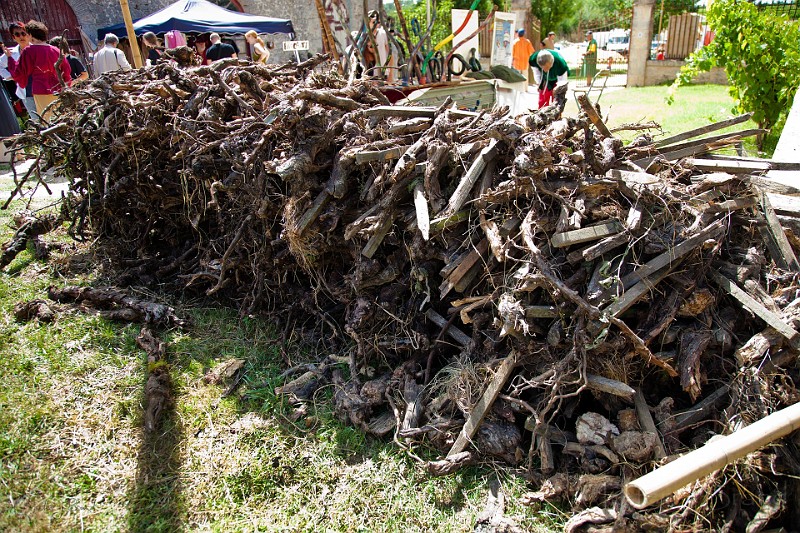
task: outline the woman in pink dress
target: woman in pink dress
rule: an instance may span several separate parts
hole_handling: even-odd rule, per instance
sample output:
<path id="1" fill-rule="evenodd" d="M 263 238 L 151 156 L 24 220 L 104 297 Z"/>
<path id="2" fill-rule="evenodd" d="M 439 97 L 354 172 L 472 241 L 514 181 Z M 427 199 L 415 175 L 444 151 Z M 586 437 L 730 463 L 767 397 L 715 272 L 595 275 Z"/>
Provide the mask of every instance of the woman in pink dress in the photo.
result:
<path id="1" fill-rule="evenodd" d="M 68 61 L 64 57 L 58 67 L 55 67 L 61 55 L 60 51 L 46 42 L 48 29 L 43 23 L 32 20 L 26 24 L 25 29 L 31 38 L 31 44 L 22 51 L 17 61 L 7 51 L 8 59 L 8 69 L 15 81 L 21 86 L 26 86 L 30 77 L 31 89 L 36 104 L 37 112 L 45 119 L 49 118 L 42 115 L 43 111 L 50 103 L 56 99 L 54 92 L 60 89 L 63 83 L 69 85 L 71 81 L 71 73 Z M 61 82 L 59 78 L 59 70 L 61 75 Z"/>

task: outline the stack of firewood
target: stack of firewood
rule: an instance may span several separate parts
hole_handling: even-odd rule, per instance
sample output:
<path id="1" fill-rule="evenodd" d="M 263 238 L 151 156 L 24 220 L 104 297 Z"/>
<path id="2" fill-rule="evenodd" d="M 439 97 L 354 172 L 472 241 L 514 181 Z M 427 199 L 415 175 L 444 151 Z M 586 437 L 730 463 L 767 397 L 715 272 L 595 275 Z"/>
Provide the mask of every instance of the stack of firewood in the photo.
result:
<path id="1" fill-rule="evenodd" d="M 318 57 L 304 64 L 270 67 L 226 61 L 186 70 L 169 64 L 113 74 L 64 92 L 51 127 L 19 136 L 16 146 L 41 145 L 38 169 L 50 168 L 71 181 L 63 213 L 75 236 L 95 235 L 118 259 L 117 285 L 142 284 L 196 291 L 233 303 L 245 314 L 273 312 L 323 349 L 319 361 L 299 368 L 277 392 L 291 396 L 303 416 L 303 406 L 325 382 L 336 383 L 335 406 L 342 419 L 377 436 L 392 436 L 400 444 L 425 441 L 447 453 L 447 458 L 427 465 L 431 472 L 445 473 L 486 456 L 522 465 L 542 488 L 528 499 L 568 501 L 577 510 L 602 506 L 609 512 L 582 514 L 572 525 L 616 521 L 617 527 L 743 527 L 753 521 L 768 495 L 790 493 L 791 479 L 800 460 L 791 444 L 762 451 L 734 470 L 723 470 L 671 498 L 660 509 L 689 503 L 666 517 L 658 512 L 632 513 L 620 497 L 623 483 L 716 434 L 727 433 L 797 400 L 795 363 L 800 323 L 797 239 L 784 222 L 799 214 L 792 197 L 800 191 L 762 178 L 763 170 L 790 166 L 707 154 L 760 130 L 693 138 L 744 121 L 746 116 L 656 143 L 644 134 L 625 147 L 584 99 L 580 116 L 562 118 L 554 107 L 512 118 L 503 109 L 473 113 L 444 105 L 439 108 L 391 106 L 370 83 L 349 85 Z M 769 518 L 789 515 L 777 508 Z"/>

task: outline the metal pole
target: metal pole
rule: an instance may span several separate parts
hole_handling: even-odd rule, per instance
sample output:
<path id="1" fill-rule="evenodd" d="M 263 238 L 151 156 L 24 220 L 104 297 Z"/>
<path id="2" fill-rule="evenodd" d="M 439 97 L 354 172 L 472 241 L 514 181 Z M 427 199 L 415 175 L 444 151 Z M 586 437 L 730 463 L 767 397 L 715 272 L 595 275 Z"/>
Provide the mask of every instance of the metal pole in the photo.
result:
<path id="1" fill-rule="evenodd" d="M 430 26 L 431 18 L 431 0 L 426 0 L 426 20 L 427 26 Z"/>
<path id="2" fill-rule="evenodd" d="M 664 0 L 661 0 L 660 14 L 659 19 L 659 25 L 657 39 L 660 41 L 663 22 L 664 2 Z"/>
<path id="3" fill-rule="evenodd" d="M 122 12 L 133 57 L 134 66 L 138 69 L 143 66 L 141 55 L 134 29 L 128 3 L 128 0 L 119 0 L 120 5 Z"/>

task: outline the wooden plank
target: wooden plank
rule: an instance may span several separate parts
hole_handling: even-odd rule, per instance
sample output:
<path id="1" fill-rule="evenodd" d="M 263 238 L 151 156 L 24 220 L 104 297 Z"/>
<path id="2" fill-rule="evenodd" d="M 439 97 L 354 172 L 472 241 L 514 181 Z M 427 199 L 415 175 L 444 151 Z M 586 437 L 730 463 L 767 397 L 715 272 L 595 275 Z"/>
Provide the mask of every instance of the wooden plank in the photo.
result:
<path id="1" fill-rule="evenodd" d="M 764 231 L 767 237 L 766 242 L 772 256 L 778 266 L 785 270 L 790 270 L 796 272 L 800 272 L 800 265 L 781 225 L 766 193 L 761 193 L 761 210 L 764 216 L 766 224 Z"/>
<path id="2" fill-rule="evenodd" d="M 661 271 L 652 274 L 624 292 L 623 295 L 605 309 L 606 312 L 615 317 L 623 313 L 638 301 L 642 297 L 651 290 L 661 281 L 670 274 L 672 270 L 678 263 L 676 262 Z"/>
<path id="3" fill-rule="evenodd" d="M 583 261 L 590 262 L 604 254 L 624 244 L 628 243 L 631 237 L 628 232 L 623 232 L 606 238 L 595 244 L 585 248 L 571 252 L 567 256 L 567 260 L 572 264 Z"/>
<path id="4" fill-rule="evenodd" d="M 724 222 L 720 220 L 711 224 L 704 229 L 663 253 L 649 261 L 644 265 L 622 278 L 621 282 L 625 290 L 634 284 L 680 259 L 698 247 L 705 241 L 713 236 L 724 228 Z"/>
<path id="5" fill-rule="evenodd" d="M 592 104 L 586 94 L 582 94 L 576 97 L 581 108 L 603 137 L 611 137 L 612 135 Z"/>
<path id="6" fill-rule="evenodd" d="M 484 238 L 479 243 L 474 250 L 471 251 L 450 274 L 442 283 L 439 288 L 440 292 L 440 298 L 443 299 L 469 271 L 488 251 L 488 240 Z"/>
<path id="7" fill-rule="evenodd" d="M 406 117 L 424 117 L 433 118 L 438 110 L 438 107 L 428 106 L 378 106 L 364 110 L 364 114 L 369 117 L 374 116 L 387 117 L 385 116 Z M 476 117 L 481 113 L 454 109 L 449 109 L 449 111 L 454 118 Z"/>
<path id="8" fill-rule="evenodd" d="M 731 132 L 703 138 L 684 142 L 665 147 L 659 150 L 660 153 L 667 153 L 676 152 L 687 148 L 715 143 L 723 141 L 727 139 L 734 138 L 739 139 L 767 132 L 766 130 L 755 128 L 749 129 Z"/>
<path id="9" fill-rule="evenodd" d="M 641 224 L 643 217 L 643 211 L 641 207 L 637 205 L 635 205 L 630 208 L 626 219 L 625 226 L 629 231 L 634 231 L 638 230 Z"/>
<path id="10" fill-rule="evenodd" d="M 780 170 L 791 171 L 800 170 L 800 162 L 779 161 L 774 159 L 766 159 L 750 157 L 734 156 L 722 154 L 709 154 L 707 158 L 712 160 L 727 161 L 737 161 L 757 163 L 765 163 L 769 164 L 771 170 Z"/>
<path id="11" fill-rule="evenodd" d="M 612 221 L 584 228 L 554 234 L 549 241 L 554 248 L 561 248 L 573 245 L 600 239 L 618 233 L 623 229 L 621 225 L 617 220 Z"/>
<path id="12" fill-rule="evenodd" d="M 778 194 L 767 193 L 767 197 L 770 204 L 776 213 L 788 216 L 800 217 L 800 197 L 796 197 Z"/>
<path id="13" fill-rule="evenodd" d="M 365 257 L 372 258 L 393 225 L 393 216 L 387 216 L 381 224 L 380 226 L 371 237 L 361 252 Z"/>
<path id="14" fill-rule="evenodd" d="M 738 210 L 753 207 L 758 204 L 758 200 L 754 196 L 738 198 L 721 202 L 711 204 L 703 210 L 705 211 L 703 212 L 712 214 L 717 213 L 727 213 Z"/>
<path id="15" fill-rule="evenodd" d="M 658 176 L 645 172 L 638 172 L 619 169 L 611 169 L 606 172 L 605 177 L 626 181 L 631 181 L 642 184 L 654 184 L 662 181 Z"/>
<path id="16" fill-rule="evenodd" d="M 659 155 L 669 161 L 673 161 L 701 154 L 733 144 L 745 137 L 755 135 L 766 130 L 758 130 L 754 129 L 728 136 L 718 140 L 707 140 L 698 141 L 699 144 L 672 151 L 666 151 Z M 646 168 L 659 156 L 655 155 L 633 161 L 639 167 Z"/>
<path id="17" fill-rule="evenodd" d="M 481 398 L 476 404 L 453 445 L 447 455 L 449 457 L 462 452 L 471 441 L 489 410 L 492 406 L 503 387 L 504 387 L 516 365 L 516 354 L 513 352 L 504 359 Z"/>
<path id="18" fill-rule="evenodd" d="M 422 236 L 425 241 L 429 240 L 430 236 L 430 220 L 427 200 L 424 194 L 424 188 L 422 183 L 419 182 L 415 185 L 413 193 L 416 216 L 416 222 Z"/>
<path id="19" fill-rule="evenodd" d="M 330 198 L 330 195 L 327 189 L 323 189 L 318 195 L 312 205 L 304 214 L 297 226 L 296 231 L 301 236 L 311 223 L 316 219 L 327 204 Z"/>
<path id="20" fill-rule="evenodd" d="M 724 161 L 710 159 L 692 158 L 688 158 L 685 162 L 704 172 L 724 172 L 732 174 L 749 174 L 755 172 L 765 172 L 772 169 L 769 163 L 761 162 L 737 161 L 724 160 Z"/>
<path id="21" fill-rule="evenodd" d="M 800 188 L 782 182 L 776 181 L 770 178 L 754 175 L 750 175 L 749 178 L 750 182 L 755 185 L 761 190 L 768 193 L 787 195 L 800 195 Z"/>
<path id="22" fill-rule="evenodd" d="M 660 460 L 667 456 L 667 454 L 658 431 L 656 427 L 648 406 L 644 397 L 641 391 L 637 391 L 634 395 L 634 403 L 637 415 L 640 425 L 644 431 L 652 433 L 658 437 L 657 443 L 654 455 L 655 459 Z"/>
<path id="23" fill-rule="evenodd" d="M 732 296 L 737 300 L 745 307 L 763 320 L 791 342 L 795 343 L 798 339 L 799 333 L 785 322 L 777 315 L 769 310 L 729 279 L 721 274 L 711 271 L 710 274 L 712 278 L 723 290 Z"/>
<path id="24" fill-rule="evenodd" d="M 526 318 L 557 318 L 559 314 L 555 306 L 525 306 L 525 314 Z"/>
<path id="25" fill-rule="evenodd" d="M 373 161 L 385 161 L 398 159 L 408 150 L 409 146 L 398 146 L 386 150 L 370 151 L 364 151 L 356 153 L 355 158 L 357 164 L 362 164 Z"/>
<path id="26" fill-rule="evenodd" d="M 446 207 L 442 212 L 437 215 L 437 218 L 449 216 L 455 213 L 461 208 L 468 198 L 470 192 L 486 166 L 489 160 L 493 158 L 496 154 L 496 147 L 498 143 L 497 139 L 492 139 L 487 147 L 482 150 L 475 159 L 465 175 L 461 178 Z"/>
<path id="27" fill-rule="evenodd" d="M 413 118 L 406 121 L 400 122 L 392 125 L 388 128 L 387 133 L 397 136 L 409 133 L 414 133 L 422 131 L 428 128 L 432 123 L 430 118 L 423 117 L 419 118 Z"/>
<path id="28" fill-rule="evenodd" d="M 655 143 L 655 147 L 662 147 L 688 139 L 725 128 L 731 126 L 745 122 L 752 117 L 752 113 L 749 113 L 735 117 L 691 130 L 660 140 Z"/>
<path id="29" fill-rule="evenodd" d="M 432 309 L 428 309 L 425 316 L 440 327 L 443 328 L 447 327 L 446 334 L 465 348 L 472 344 L 472 338 L 467 335 L 451 323 L 448 328 L 448 320 Z"/>
<path id="30" fill-rule="evenodd" d="M 708 396 L 693 406 L 685 410 L 674 413 L 675 430 L 682 429 L 707 419 L 713 407 L 729 393 L 729 386 L 723 385 Z"/>

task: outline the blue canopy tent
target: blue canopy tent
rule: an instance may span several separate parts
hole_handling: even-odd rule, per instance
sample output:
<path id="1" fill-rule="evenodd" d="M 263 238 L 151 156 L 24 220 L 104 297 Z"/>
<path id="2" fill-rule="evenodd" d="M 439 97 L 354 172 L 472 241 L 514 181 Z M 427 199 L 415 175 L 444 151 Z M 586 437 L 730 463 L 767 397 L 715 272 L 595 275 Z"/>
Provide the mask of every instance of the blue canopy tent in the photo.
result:
<path id="1" fill-rule="evenodd" d="M 271 34 L 280 33 L 294 35 L 293 26 L 291 20 L 259 16 L 231 11 L 205 0 L 181 0 L 152 14 L 137 20 L 133 25 L 137 36 L 149 31 L 158 35 L 173 30 L 198 33 L 215 32 L 221 34 L 243 34 L 252 29 L 260 34 Z M 98 29 L 97 34 L 100 41 L 110 32 L 120 37 L 127 37 L 125 23 Z"/>

